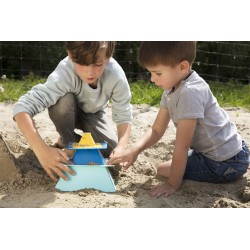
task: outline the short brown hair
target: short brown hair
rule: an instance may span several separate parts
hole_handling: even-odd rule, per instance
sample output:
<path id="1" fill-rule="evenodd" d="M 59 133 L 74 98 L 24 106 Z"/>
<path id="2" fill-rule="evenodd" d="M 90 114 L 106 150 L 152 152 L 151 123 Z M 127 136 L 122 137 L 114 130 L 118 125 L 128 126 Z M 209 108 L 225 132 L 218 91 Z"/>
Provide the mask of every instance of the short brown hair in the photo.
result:
<path id="1" fill-rule="evenodd" d="M 138 57 L 137 57 L 139 64 L 144 67 L 149 66 L 154 66 L 158 64 L 161 64 L 174 67 L 183 60 L 187 60 L 191 66 L 194 61 L 196 56 L 196 42 L 188 41 L 151 41 L 142 42 L 139 48 Z"/>
<path id="2" fill-rule="evenodd" d="M 96 63 L 97 59 L 98 59 L 97 54 L 99 50 L 100 49 L 105 48 L 106 50 L 106 57 L 109 58 L 112 56 L 115 48 L 115 42 L 113 41 L 68 41 L 70 42 L 65 42 L 65 46 L 67 51 L 71 54 L 71 57 L 72 61 L 78 64 L 83 65 L 88 65 Z"/>

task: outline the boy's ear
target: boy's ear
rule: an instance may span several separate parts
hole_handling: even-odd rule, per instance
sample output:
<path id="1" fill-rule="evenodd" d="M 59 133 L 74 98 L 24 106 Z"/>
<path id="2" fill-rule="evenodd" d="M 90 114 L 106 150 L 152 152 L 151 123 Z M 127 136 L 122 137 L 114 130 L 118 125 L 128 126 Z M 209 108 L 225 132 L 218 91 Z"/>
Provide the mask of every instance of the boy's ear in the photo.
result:
<path id="1" fill-rule="evenodd" d="M 190 65 L 188 61 L 185 60 L 181 62 L 180 65 L 180 69 L 188 72 L 190 68 Z"/>
<path id="2" fill-rule="evenodd" d="M 68 56 L 71 60 L 72 57 L 71 53 L 68 51 L 67 50 Z"/>

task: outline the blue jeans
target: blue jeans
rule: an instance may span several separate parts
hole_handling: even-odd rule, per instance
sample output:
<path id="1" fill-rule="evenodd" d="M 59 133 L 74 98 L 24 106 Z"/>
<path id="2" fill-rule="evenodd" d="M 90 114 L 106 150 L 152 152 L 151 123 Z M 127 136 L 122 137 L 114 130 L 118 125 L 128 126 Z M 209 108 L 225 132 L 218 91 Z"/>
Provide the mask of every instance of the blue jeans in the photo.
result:
<path id="1" fill-rule="evenodd" d="M 185 172 L 183 179 L 186 179 L 204 182 L 216 183 L 220 183 L 233 181 L 239 179 L 242 175 L 246 173 L 249 165 L 249 150 L 247 146 L 243 140 L 242 145 L 242 150 L 238 154 L 231 158 L 224 161 L 215 161 L 208 158 L 201 153 L 197 153 L 190 149 Z"/>

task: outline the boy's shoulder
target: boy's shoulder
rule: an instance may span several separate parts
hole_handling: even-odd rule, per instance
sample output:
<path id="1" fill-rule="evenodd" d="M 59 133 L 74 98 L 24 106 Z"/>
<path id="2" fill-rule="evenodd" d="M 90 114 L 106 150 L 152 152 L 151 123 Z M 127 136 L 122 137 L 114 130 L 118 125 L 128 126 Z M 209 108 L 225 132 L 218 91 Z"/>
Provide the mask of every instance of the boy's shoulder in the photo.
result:
<path id="1" fill-rule="evenodd" d="M 199 91 L 203 89 L 203 90 L 208 88 L 209 87 L 207 83 L 199 74 L 194 71 L 192 71 L 192 72 L 188 78 L 184 81 L 184 86 L 186 87 L 182 90 L 186 89 L 187 90 L 197 90 Z"/>
<path id="2" fill-rule="evenodd" d="M 64 58 L 59 62 L 57 67 L 61 67 L 64 68 L 65 67 L 66 68 L 73 69 L 73 65 L 72 60 L 70 60 L 68 56 Z"/>
<path id="3" fill-rule="evenodd" d="M 59 78 L 63 77 L 64 79 L 65 75 L 67 75 L 71 76 L 75 74 L 74 71 L 74 67 L 72 62 L 68 57 L 63 58 L 58 64 L 54 71 L 50 74 L 50 77 Z"/>
<path id="4" fill-rule="evenodd" d="M 112 57 L 111 57 L 108 62 L 106 66 L 107 69 L 111 70 L 115 70 L 122 69 L 118 62 Z"/>
<path id="5" fill-rule="evenodd" d="M 179 101 L 179 99 L 186 100 L 190 100 L 194 103 L 194 100 L 199 100 L 203 103 L 213 99 L 213 95 L 211 91 L 208 83 L 194 71 L 182 84 L 178 95 L 176 95 L 176 97 Z"/>
<path id="6" fill-rule="evenodd" d="M 121 66 L 119 64 L 114 58 L 110 58 L 109 61 L 106 66 L 103 74 L 104 74 L 105 78 L 106 77 L 124 78 L 125 77 L 125 73 Z"/>

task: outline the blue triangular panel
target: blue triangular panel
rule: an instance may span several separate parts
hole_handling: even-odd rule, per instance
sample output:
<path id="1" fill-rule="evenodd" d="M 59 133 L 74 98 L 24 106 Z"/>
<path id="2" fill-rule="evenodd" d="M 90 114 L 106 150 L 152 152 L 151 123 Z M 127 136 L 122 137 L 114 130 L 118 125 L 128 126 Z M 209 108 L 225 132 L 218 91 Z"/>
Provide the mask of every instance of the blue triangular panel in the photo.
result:
<path id="1" fill-rule="evenodd" d="M 107 167 L 103 167 L 98 165 L 96 166 L 92 166 L 70 165 L 69 167 L 77 174 L 74 176 L 72 176 L 67 173 L 65 173 L 69 179 L 66 181 L 61 178 L 59 180 L 56 186 L 57 189 L 61 191 L 75 191 L 83 189 L 96 189 L 105 192 L 115 192 L 116 190 L 113 179 L 112 178 Z"/>

